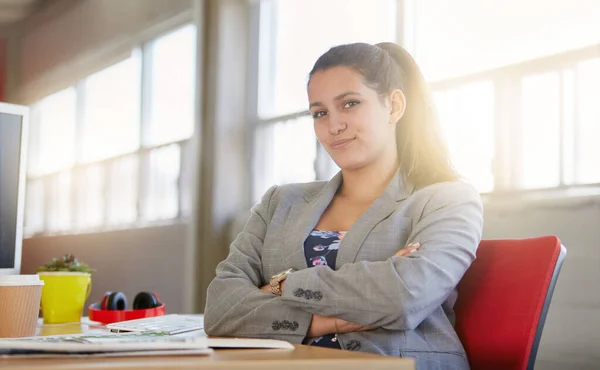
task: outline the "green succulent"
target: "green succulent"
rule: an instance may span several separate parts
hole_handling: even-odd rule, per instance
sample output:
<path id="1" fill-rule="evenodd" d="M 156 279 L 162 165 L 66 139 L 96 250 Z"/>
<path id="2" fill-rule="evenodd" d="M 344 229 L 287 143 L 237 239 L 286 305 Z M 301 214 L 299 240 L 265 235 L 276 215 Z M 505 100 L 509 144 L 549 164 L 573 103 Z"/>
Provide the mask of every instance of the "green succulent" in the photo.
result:
<path id="1" fill-rule="evenodd" d="M 69 253 L 64 256 L 60 259 L 54 258 L 49 262 L 44 265 L 37 268 L 37 272 L 76 272 L 91 273 L 96 271 L 90 268 L 87 264 L 81 262 L 73 255 Z"/>

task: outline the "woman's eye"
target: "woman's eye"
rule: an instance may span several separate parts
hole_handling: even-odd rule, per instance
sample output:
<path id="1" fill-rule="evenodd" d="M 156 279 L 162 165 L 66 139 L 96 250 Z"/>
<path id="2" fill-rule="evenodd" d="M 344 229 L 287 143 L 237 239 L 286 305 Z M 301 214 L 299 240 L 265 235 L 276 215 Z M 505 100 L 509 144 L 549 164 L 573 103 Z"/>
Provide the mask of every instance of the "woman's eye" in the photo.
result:
<path id="1" fill-rule="evenodd" d="M 314 113 L 313 114 L 312 116 L 313 118 L 314 119 L 320 118 L 326 115 L 327 113 L 324 111 L 318 111 Z"/>
<path id="2" fill-rule="evenodd" d="M 361 103 L 357 101 L 349 101 L 344 104 L 344 108 L 350 108 L 359 104 Z"/>

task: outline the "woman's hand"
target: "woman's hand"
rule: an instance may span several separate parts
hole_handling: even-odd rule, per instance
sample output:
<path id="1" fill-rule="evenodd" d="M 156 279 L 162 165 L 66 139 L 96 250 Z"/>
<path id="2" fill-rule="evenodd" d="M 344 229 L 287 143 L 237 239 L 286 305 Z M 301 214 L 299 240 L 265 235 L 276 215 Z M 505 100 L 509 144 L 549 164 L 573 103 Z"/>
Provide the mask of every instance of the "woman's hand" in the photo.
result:
<path id="1" fill-rule="evenodd" d="M 393 255 L 395 257 L 401 257 L 406 256 L 417 251 L 420 247 L 420 243 L 416 242 L 412 243 L 411 243 L 406 246 L 402 248 Z"/>
<path id="2" fill-rule="evenodd" d="M 334 322 L 336 330 L 335 333 L 341 334 L 353 332 L 366 331 L 376 329 L 376 327 L 362 326 L 358 324 L 350 322 L 337 318 L 336 317 Z"/>
<path id="3" fill-rule="evenodd" d="M 260 290 L 267 292 L 272 294 L 272 290 L 270 284 L 268 284 L 266 285 L 261 287 Z M 285 280 L 284 280 L 280 282 L 280 291 L 283 293 L 284 290 Z"/>
<path id="4" fill-rule="evenodd" d="M 353 332 L 372 330 L 377 327 L 368 327 L 353 323 L 334 317 L 326 317 L 317 315 L 313 315 L 311 325 L 307 334 L 308 338 L 322 337 L 320 336 L 331 334 L 343 334 Z"/>
<path id="5" fill-rule="evenodd" d="M 263 286 L 259 289 L 261 290 L 268 293 L 272 294 L 271 288 L 268 284 Z"/>

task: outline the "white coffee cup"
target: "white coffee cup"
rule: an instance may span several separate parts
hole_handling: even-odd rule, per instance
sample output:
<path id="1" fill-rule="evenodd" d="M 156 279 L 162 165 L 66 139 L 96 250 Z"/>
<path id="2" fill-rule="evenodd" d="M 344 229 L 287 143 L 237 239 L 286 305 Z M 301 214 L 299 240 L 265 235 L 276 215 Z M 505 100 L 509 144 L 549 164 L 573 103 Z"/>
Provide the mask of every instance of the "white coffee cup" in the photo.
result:
<path id="1" fill-rule="evenodd" d="M 17 337 L 25 337 L 34 336 L 39 313 L 42 289 L 44 282 L 40 280 L 38 275 L 8 275 L 6 276 L 0 276 L 0 338 Z"/>

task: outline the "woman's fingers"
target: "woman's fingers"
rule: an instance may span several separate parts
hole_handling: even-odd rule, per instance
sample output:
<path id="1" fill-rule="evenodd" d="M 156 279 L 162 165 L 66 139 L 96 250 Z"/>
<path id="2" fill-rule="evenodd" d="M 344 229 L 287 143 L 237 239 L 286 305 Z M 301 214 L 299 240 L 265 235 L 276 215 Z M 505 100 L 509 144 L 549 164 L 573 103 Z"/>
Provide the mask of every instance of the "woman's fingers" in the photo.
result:
<path id="1" fill-rule="evenodd" d="M 394 256 L 399 257 L 406 256 L 417 251 L 420 247 L 420 243 L 417 242 L 413 242 L 402 248 L 394 254 Z"/>

